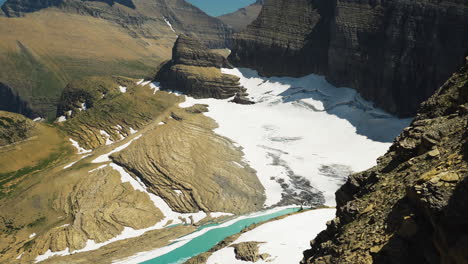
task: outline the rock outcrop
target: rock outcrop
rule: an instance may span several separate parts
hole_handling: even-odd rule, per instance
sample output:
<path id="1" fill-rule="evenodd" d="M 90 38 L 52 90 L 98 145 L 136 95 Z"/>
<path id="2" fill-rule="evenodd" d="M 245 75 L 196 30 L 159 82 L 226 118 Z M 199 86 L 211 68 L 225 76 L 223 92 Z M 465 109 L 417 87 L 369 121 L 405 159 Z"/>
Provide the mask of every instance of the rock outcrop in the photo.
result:
<path id="1" fill-rule="evenodd" d="M 379 158 L 377 166 L 361 173 L 350 176 L 346 183 L 336 192 L 337 210 L 336 218 L 327 224 L 327 229 L 319 234 L 311 243 L 312 248 L 304 252 L 303 263 L 449 263 L 467 263 L 468 233 L 467 229 L 468 187 L 468 64 L 450 78 L 434 95 L 421 105 L 418 115 L 409 127 L 404 130 L 391 147 L 387 154 Z"/>
<path id="2" fill-rule="evenodd" d="M 23 197 L 19 204 L 30 209 L 21 209 L 17 204 L 16 213 L 12 210 L 16 205 L 10 205 L 4 200 L 0 206 L 3 210 L 0 219 L 0 236 L 2 255 L 0 255 L 0 263 L 15 263 L 15 258 L 18 263 L 32 263 L 36 257 L 49 251 L 54 252 L 67 250 L 72 251 L 83 249 L 91 239 L 98 243 L 105 242 L 123 232 L 125 228 L 142 229 L 152 226 L 164 218 L 162 214 L 155 206 L 147 194 L 135 190 L 129 182 L 122 183 L 119 172 L 108 166 L 108 167 L 88 173 L 82 170 L 60 175 L 48 182 L 39 185 L 30 190 L 34 193 L 33 197 L 33 207 L 29 208 L 28 199 Z M 45 189 L 46 194 L 40 192 Z"/>
<path id="3" fill-rule="evenodd" d="M 212 131 L 217 125 L 213 120 L 199 113 L 207 106 L 197 105 L 183 110 L 174 110 L 169 118 L 162 124 L 147 132 L 137 141 L 121 152 L 112 156 L 113 161 L 129 170 L 148 186 L 148 190 L 163 198 L 175 212 L 192 213 L 201 211 L 212 212 L 246 213 L 262 209 L 265 200 L 264 189 L 256 176 L 255 171 L 242 161 L 242 152 L 234 146 L 231 141 L 216 134 Z"/>
<path id="4" fill-rule="evenodd" d="M 180 91 L 197 98 L 212 98 L 225 99 L 238 94 L 244 95 L 246 89 L 240 86 L 238 77 L 231 75 L 222 73 L 220 68 L 230 68 L 232 67 L 228 62 L 226 58 L 217 53 L 210 51 L 199 42 L 196 38 L 185 35 L 180 35 L 173 48 L 172 60 L 162 65 L 156 76 L 155 80 L 161 83 L 163 89 Z"/>
<path id="5" fill-rule="evenodd" d="M 151 89 L 150 85 L 143 86 L 136 83 L 136 80 L 122 77 L 93 77 L 74 81 L 67 85 L 67 86 L 62 94 L 57 113 L 57 117 L 62 118 L 67 118 L 66 122 L 58 123 L 65 131 L 85 149 L 93 149 L 99 146 L 119 141 L 143 127 L 165 111 L 179 100 L 176 96 L 165 93 L 156 93 L 156 91 Z"/>
<path id="6" fill-rule="evenodd" d="M 259 250 L 259 245 L 263 243 L 261 242 L 243 242 L 236 244 L 230 246 L 234 248 L 235 257 L 236 259 L 249 262 L 256 262 L 260 260 L 267 260 L 270 256 L 271 255 L 265 253 L 260 255 Z"/>
<path id="7" fill-rule="evenodd" d="M 418 105 L 427 98 L 459 67 L 463 64 L 463 58 L 468 51 L 468 28 L 463 25 L 468 24 L 468 11 L 465 3 L 455 0 L 446 0 L 435 3 L 427 0 L 415 1 L 399 0 L 366 2 L 354 0 L 339 0 L 335 1 L 319 0 L 298 0 L 293 6 L 287 0 L 267 0 L 258 18 L 243 31 L 234 36 L 232 52 L 229 58 L 236 66 L 253 68 L 267 76 L 299 76 L 313 73 L 325 75 L 333 85 L 350 87 L 359 91 L 366 99 L 374 101 L 378 106 L 401 116 L 411 116 L 415 114 Z"/>
<path id="8" fill-rule="evenodd" d="M 35 128 L 35 123 L 31 120 L 19 114 L 12 113 L 3 111 L 0 111 L 0 147 L 21 141 L 26 139 L 30 137 L 34 134 Z"/>

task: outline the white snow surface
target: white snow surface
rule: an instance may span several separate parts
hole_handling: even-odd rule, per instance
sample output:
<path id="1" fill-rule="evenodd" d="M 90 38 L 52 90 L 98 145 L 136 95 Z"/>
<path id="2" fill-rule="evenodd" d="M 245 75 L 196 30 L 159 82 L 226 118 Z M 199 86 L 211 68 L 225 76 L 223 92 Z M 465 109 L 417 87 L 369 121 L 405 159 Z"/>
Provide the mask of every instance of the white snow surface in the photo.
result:
<path id="1" fill-rule="evenodd" d="M 315 237 L 319 232 L 326 228 L 326 222 L 334 218 L 335 214 L 335 209 L 316 209 L 284 218 L 280 220 L 269 222 L 243 234 L 230 245 L 245 242 L 266 242 L 259 246 L 259 254 L 267 253 L 272 256 L 266 261 L 260 260 L 255 264 L 272 264 L 299 263 L 302 256 L 302 252 L 308 248 L 310 239 Z M 243 264 L 254 263 L 236 260 L 233 247 L 226 247 L 216 252 L 208 258 L 207 264 Z"/>
<path id="2" fill-rule="evenodd" d="M 150 85 L 150 89 L 153 90 L 153 94 L 157 94 L 155 93 L 160 90 L 160 83 L 158 82 L 154 82 L 149 84 Z"/>
<path id="3" fill-rule="evenodd" d="M 164 17 L 164 20 L 166 23 L 175 34 L 176 32 L 173 27 L 171 23 L 168 21 L 166 17 Z"/>
<path id="4" fill-rule="evenodd" d="M 119 86 L 119 89 L 121 93 L 126 93 L 127 89 L 127 87 L 121 86 Z"/>
<path id="5" fill-rule="evenodd" d="M 65 116 L 61 115 L 63 116 L 58 117 L 57 122 L 65 122 L 67 120 Z"/>
<path id="6" fill-rule="evenodd" d="M 79 111 L 83 111 L 87 110 L 87 108 L 86 103 L 82 102 L 84 103 L 81 103 L 81 105 L 79 109 Z"/>
<path id="7" fill-rule="evenodd" d="M 93 160 L 92 163 L 99 163 L 106 162 L 110 161 L 109 156 L 114 153 L 121 151 L 126 148 L 134 141 L 140 138 L 143 135 L 138 135 L 125 144 L 122 145 L 105 154 L 102 155 Z"/>
<path id="8" fill-rule="evenodd" d="M 32 120 L 35 122 L 41 122 L 45 121 L 45 119 L 41 117 L 38 117 Z"/>
<path id="9" fill-rule="evenodd" d="M 36 233 L 32 233 L 29 237 L 30 238 L 32 238 L 36 236 Z"/>
<path id="10" fill-rule="evenodd" d="M 106 131 L 102 130 L 100 130 L 100 134 L 104 136 L 106 139 L 106 145 L 110 145 L 114 143 L 110 138 L 110 136 Z"/>
<path id="11" fill-rule="evenodd" d="M 87 150 L 81 147 L 80 146 L 78 142 L 70 138 L 71 139 L 69 139 L 73 146 L 78 150 L 78 154 L 83 154 L 91 152 L 93 150 Z"/>
<path id="12" fill-rule="evenodd" d="M 135 130 L 131 127 L 129 127 L 130 133 L 132 134 L 134 134 L 138 131 L 136 130 Z"/>
<path id="13" fill-rule="evenodd" d="M 323 193 L 326 205 L 334 206 L 334 193 L 342 184 L 351 171 L 356 172 L 369 168 L 376 164 L 376 158 L 385 153 L 394 138 L 410 123 L 410 119 L 399 119 L 388 114 L 382 110 L 373 107 L 371 102 L 364 101 L 355 90 L 348 88 L 337 88 L 328 83 L 324 77 L 312 74 L 301 78 L 280 77 L 268 78 L 259 77 L 256 72 L 248 69 L 222 69 L 223 73 L 232 74 L 240 77 L 240 84 L 246 88 L 250 98 L 257 103 L 253 105 L 242 105 L 228 102 L 230 99 L 223 100 L 213 99 L 195 99 L 187 96 L 181 107 L 188 107 L 198 103 L 209 105 L 209 112 L 204 113 L 218 122 L 219 127 L 214 131 L 231 139 L 241 146 L 247 163 L 257 171 L 257 175 L 266 190 L 267 199 L 265 205 L 270 206 L 280 202 L 283 190 L 277 180 L 281 179 L 293 186 L 288 173 L 301 176 L 308 180 L 315 189 Z M 332 175 L 323 171 L 332 168 Z"/>

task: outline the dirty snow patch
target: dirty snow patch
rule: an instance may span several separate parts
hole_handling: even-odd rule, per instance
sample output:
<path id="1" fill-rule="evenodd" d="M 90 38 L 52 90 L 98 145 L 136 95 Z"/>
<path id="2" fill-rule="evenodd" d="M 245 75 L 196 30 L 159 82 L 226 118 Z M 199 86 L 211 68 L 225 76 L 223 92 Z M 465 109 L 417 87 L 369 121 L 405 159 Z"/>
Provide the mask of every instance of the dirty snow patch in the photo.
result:
<path id="1" fill-rule="evenodd" d="M 110 161 L 109 156 L 114 153 L 119 152 L 128 147 L 134 141 L 140 138 L 143 135 L 139 135 L 131 140 L 125 144 L 116 148 L 113 150 L 107 153 L 100 156 L 92 161 L 92 163 L 99 163 L 106 162 Z"/>
<path id="2" fill-rule="evenodd" d="M 93 150 L 87 150 L 81 147 L 80 146 L 78 142 L 70 138 L 69 140 L 76 149 L 78 150 L 78 154 L 82 154 L 89 153 Z"/>

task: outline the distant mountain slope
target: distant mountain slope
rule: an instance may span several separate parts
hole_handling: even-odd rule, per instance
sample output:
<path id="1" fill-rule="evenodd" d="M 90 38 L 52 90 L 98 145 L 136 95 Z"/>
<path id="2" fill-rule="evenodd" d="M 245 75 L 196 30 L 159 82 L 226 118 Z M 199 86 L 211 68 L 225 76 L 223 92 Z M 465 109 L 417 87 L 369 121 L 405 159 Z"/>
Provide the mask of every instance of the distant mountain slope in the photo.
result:
<path id="1" fill-rule="evenodd" d="M 11 88 L 12 92 L 28 104 L 32 111 L 29 117 L 42 116 L 51 118 L 55 116 L 57 101 L 63 89 L 69 81 L 93 75 L 123 75 L 138 78 L 153 75 L 154 66 L 169 58 L 171 48 L 178 34 L 183 33 L 196 34 L 209 47 L 225 47 L 232 30 L 218 19 L 209 16 L 183 0 L 143 0 L 134 2 L 129 0 L 108 1 L 54 0 L 9 0 L 1 7 L 5 17 L 0 17 L 0 32 L 2 39 L 0 46 L 0 82 Z"/>
<path id="2" fill-rule="evenodd" d="M 249 24 L 255 20 L 261 11 L 264 0 L 258 0 L 254 3 L 244 8 L 242 8 L 232 13 L 227 14 L 217 17 L 221 20 L 226 24 L 232 27 L 236 31 L 240 31 L 247 27 Z"/>

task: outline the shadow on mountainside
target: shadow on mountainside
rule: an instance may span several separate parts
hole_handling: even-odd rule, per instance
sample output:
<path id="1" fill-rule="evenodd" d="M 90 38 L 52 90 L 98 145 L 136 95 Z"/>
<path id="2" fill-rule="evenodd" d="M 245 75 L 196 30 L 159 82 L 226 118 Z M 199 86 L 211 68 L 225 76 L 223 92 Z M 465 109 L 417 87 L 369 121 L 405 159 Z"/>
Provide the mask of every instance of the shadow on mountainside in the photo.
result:
<path id="1" fill-rule="evenodd" d="M 272 82 L 291 87 L 279 94 L 283 103 L 292 103 L 298 106 L 303 107 L 315 112 L 323 112 L 347 120 L 350 124 L 356 128 L 356 133 L 375 141 L 392 143 L 394 138 L 400 134 L 402 130 L 410 124 L 411 119 L 399 119 L 378 108 L 374 107 L 373 103 L 365 100 L 353 89 L 349 88 L 337 88 L 327 82 L 323 76 L 313 74 L 299 78 L 285 77 L 274 77 L 268 78 L 259 76 L 257 72 L 250 69 L 241 68 L 240 71 L 246 78 L 256 78 L 263 79 L 263 83 Z"/>

